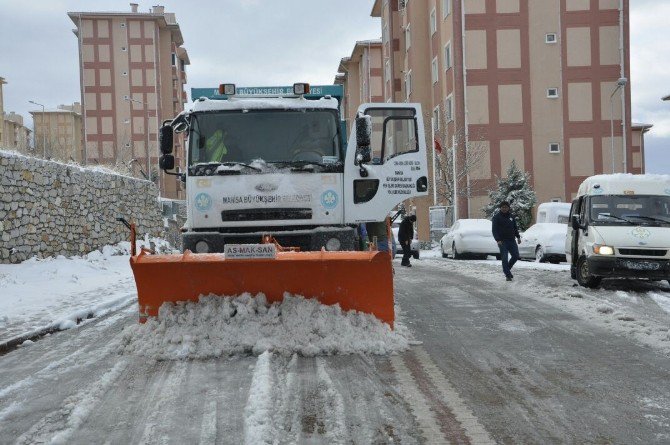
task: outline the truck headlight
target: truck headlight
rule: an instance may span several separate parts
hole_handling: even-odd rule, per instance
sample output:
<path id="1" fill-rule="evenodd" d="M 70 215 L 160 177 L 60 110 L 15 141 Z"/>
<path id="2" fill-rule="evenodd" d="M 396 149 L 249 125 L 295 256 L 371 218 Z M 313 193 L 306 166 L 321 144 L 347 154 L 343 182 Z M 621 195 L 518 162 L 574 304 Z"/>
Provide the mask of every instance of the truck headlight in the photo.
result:
<path id="1" fill-rule="evenodd" d="M 341 241 L 337 238 L 330 238 L 327 242 L 325 248 L 326 246 L 326 250 L 331 251 L 336 251 L 340 250 L 341 246 Z"/>
<path id="2" fill-rule="evenodd" d="M 199 240 L 195 245 L 196 254 L 197 253 L 207 253 L 209 250 L 209 246 L 207 242 L 203 240 Z"/>
<path id="3" fill-rule="evenodd" d="M 614 255 L 614 248 L 610 246 L 600 245 L 594 244 L 593 249 L 594 253 L 601 255 Z"/>

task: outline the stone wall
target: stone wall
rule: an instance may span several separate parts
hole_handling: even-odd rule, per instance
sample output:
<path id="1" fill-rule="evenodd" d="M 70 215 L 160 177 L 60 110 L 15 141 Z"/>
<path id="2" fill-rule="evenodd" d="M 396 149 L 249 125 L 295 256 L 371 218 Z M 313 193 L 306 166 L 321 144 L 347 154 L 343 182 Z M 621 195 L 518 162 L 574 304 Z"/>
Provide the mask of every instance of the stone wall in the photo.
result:
<path id="1" fill-rule="evenodd" d="M 128 239 L 129 230 L 115 219 L 120 216 L 136 222 L 139 236 L 163 236 L 163 221 L 155 185 L 150 182 L 120 175 L 98 168 L 87 168 L 27 157 L 12 152 L 0 151 L 0 263 L 16 263 L 35 256 L 42 257 L 58 255 L 78 255 Z"/>

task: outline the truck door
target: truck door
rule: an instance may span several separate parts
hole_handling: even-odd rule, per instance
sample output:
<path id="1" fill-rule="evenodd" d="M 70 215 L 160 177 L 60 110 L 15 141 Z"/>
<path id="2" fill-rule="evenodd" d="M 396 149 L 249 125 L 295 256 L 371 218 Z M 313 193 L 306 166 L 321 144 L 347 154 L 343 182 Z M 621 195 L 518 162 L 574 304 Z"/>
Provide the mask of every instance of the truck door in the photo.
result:
<path id="1" fill-rule="evenodd" d="M 362 163 L 357 160 L 356 134 L 355 125 L 350 135 L 344 169 L 344 200 L 345 224 L 375 221 L 382 221 L 395 206 L 408 198 L 428 195 L 427 154 L 424 127 L 420 104 L 403 104 L 378 103 L 376 104 L 362 104 L 358 111 L 370 117 L 372 126 L 370 141 L 371 161 Z"/>

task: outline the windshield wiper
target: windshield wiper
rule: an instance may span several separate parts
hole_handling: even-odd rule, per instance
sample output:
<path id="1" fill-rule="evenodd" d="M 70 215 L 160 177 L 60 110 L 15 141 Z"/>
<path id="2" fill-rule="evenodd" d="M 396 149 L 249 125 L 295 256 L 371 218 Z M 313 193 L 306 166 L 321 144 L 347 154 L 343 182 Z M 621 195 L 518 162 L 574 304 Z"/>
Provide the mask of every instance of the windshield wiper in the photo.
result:
<path id="1" fill-rule="evenodd" d="M 607 217 L 617 219 L 626 222 L 630 224 L 635 224 L 634 222 L 619 216 L 608 214 L 599 214 L 598 217 L 599 219 L 602 215 L 602 217 Z"/>
<path id="2" fill-rule="evenodd" d="M 240 166 L 254 170 L 260 172 L 263 170 L 259 168 L 246 163 L 233 161 L 229 161 L 225 162 L 219 163 L 221 165 L 230 167 L 233 166 Z"/>
<path id="3" fill-rule="evenodd" d="M 290 166 L 294 169 L 299 170 L 303 170 L 307 167 L 312 166 L 318 166 L 325 169 L 330 169 L 339 167 L 342 163 L 339 161 L 331 163 L 325 163 L 317 161 L 296 160 L 294 161 L 265 161 L 269 164 L 284 166 Z"/>
<path id="4" fill-rule="evenodd" d="M 652 217 L 648 216 L 638 215 L 628 215 L 631 217 L 649 220 L 652 221 L 660 222 L 665 223 L 670 223 L 670 221 L 668 220 Z"/>

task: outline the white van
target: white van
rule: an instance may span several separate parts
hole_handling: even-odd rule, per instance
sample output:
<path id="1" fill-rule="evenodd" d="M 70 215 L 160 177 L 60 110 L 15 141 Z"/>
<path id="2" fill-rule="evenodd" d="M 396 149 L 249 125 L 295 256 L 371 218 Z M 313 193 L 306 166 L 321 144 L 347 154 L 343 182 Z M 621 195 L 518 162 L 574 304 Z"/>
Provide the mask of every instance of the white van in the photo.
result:
<path id="1" fill-rule="evenodd" d="M 570 211 L 570 226 L 565 246 L 567 260 L 571 266 L 571 277 L 586 287 L 598 287 L 603 278 L 625 278 L 659 280 L 670 280 L 670 175 L 647 175 L 615 174 L 591 176 L 581 184 Z"/>
<path id="2" fill-rule="evenodd" d="M 571 205 L 570 203 L 556 202 L 545 202 L 547 203 L 542 203 L 537 207 L 536 223 L 552 223 L 567 224 L 568 222 Z"/>

